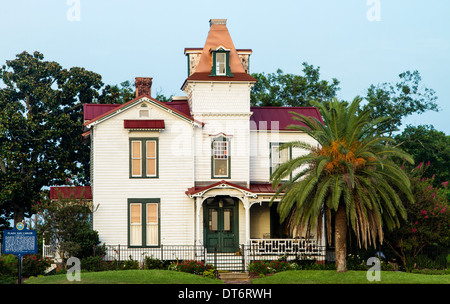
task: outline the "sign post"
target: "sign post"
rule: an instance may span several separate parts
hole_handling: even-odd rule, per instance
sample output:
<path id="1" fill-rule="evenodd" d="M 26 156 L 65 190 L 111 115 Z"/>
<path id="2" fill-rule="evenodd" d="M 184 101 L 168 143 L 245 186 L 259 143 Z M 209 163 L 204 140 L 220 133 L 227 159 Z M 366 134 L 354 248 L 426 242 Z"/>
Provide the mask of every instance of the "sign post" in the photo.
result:
<path id="1" fill-rule="evenodd" d="M 37 235 L 36 230 L 31 230 L 25 229 L 24 223 L 19 222 L 14 229 L 4 231 L 3 239 L 2 252 L 4 254 L 12 254 L 18 256 L 18 284 L 22 284 L 22 259 L 24 255 L 31 254 L 35 254 L 38 252 L 37 245 Z"/>

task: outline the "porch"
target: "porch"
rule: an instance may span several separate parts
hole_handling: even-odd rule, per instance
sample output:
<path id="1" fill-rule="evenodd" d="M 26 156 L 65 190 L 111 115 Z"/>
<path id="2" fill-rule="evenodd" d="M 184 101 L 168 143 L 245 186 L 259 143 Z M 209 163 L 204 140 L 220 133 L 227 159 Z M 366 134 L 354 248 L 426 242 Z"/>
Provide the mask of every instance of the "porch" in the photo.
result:
<path id="1" fill-rule="evenodd" d="M 227 252 L 227 253 L 208 250 L 208 248 L 202 245 L 162 245 L 158 248 L 130 248 L 125 245 L 105 245 L 106 249 L 104 259 L 107 261 L 114 261 L 119 262 L 131 259 L 138 261 L 140 265 L 143 265 L 145 257 L 150 257 L 164 261 L 170 262 L 195 260 L 213 265 L 217 270 L 234 271 L 246 271 L 249 264 L 253 261 L 276 260 L 282 259 L 286 261 L 293 261 L 297 259 L 304 259 L 313 260 L 319 263 L 324 263 L 326 259 L 326 248 L 314 240 L 276 239 L 256 239 L 249 245 L 240 244 L 236 252 Z"/>

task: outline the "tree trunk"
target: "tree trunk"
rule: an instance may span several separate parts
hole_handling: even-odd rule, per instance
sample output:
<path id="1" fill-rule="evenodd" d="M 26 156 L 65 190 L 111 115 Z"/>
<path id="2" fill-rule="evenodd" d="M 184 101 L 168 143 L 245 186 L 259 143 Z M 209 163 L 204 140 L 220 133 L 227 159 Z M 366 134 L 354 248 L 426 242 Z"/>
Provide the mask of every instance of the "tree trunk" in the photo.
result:
<path id="1" fill-rule="evenodd" d="M 347 222 L 346 218 L 345 205 L 340 204 L 338 208 L 337 212 L 335 216 L 335 256 L 336 268 L 337 272 L 346 272 L 347 270 L 346 264 L 347 246 L 346 235 L 347 237 Z"/>
<path id="2" fill-rule="evenodd" d="M 14 204 L 13 206 L 14 216 L 14 228 L 18 222 L 22 222 L 24 219 L 24 208 L 18 204 Z"/>

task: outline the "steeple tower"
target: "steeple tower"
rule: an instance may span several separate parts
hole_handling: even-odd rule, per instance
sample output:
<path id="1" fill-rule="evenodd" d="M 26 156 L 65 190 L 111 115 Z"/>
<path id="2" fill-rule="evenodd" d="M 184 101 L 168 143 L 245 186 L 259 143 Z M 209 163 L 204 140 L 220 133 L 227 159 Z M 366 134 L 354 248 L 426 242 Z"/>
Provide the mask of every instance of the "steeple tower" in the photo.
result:
<path id="1" fill-rule="evenodd" d="M 191 98 L 189 98 L 191 109 L 194 115 L 199 112 L 219 110 L 217 111 L 242 110 L 249 111 L 250 105 L 248 94 L 248 100 L 240 100 L 240 104 L 237 108 L 233 106 L 232 109 L 227 109 L 231 103 L 236 102 L 233 91 L 231 88 L 232 84 L 238 83 L 247 85 L 248 92 L 251 87 L 256 81 L 249 73 L 249 58 L 252 52 L 251 48 L 240 50 L 235 48 L 226 24 L 227 19 L 211 19 L 209 32 L 203 48 L 185 48 L 185 54 L 188 58 L 188 76 L 181 89 L 186 92 L 188 97 L 194 93 L 193 88 L 200 83 L 207 83 L 210 87 L 210 98 L 216 94 L 211 89 L 219 84 L 228 86 L 229 93 L 227 97 L 221 96 L 216 96 L 216 100 L 209 103 L 210 110 L 203 107 Z M 227 102 L 228 106 L 223 104 L 219 106 L 217 99 L 234 99 Z"/>

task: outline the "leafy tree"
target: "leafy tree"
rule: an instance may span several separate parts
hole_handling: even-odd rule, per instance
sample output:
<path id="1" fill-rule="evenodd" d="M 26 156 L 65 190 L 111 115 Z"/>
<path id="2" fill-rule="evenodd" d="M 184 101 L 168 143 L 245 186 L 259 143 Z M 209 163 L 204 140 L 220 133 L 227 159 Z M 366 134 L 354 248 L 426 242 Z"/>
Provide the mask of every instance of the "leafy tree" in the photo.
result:
<path id="1" fill-rule="evenodd" d="M 380 117 L 389 117 L 392 118 L 384 123 L 381 133 L 388 133 L 390 137 L 393 132 L 397 130 L 402 124 L 402 119 L 412 114 L 420 114 L 428 110 L 438 111 L 438 106 L 436 102 L 437 98 L 433 90 L 423 86 L 421 82 L 421 77 L 418 71 L 407 71 L 399 74 L 400 81 L 396 83 L 384 83 L 377 85 L 372 85 L 368 88 L 366 98 L 367 103 L 362 107 L 362 111 L 372 109 L 371 118 L 374 119 Z"/>
<path id="2" fill-rule="evenodd" d="M 402 221 L 401 225 L 392 231 L 387 233 L 385 239 L 387 244 L 400 259 L 408 271 L 410 271 L 414 260 L 424 247 L 434 244 L 447 248 L 450 240 L 450 212 L 449 203 L 446 194 L 448 182 L 444 182 L 438 187 L 434 187 L 431 178 L 425 178 L 424 173 L 430 168 L 430 164 L 421 164 L 410 171 L 411 187 L 414 198 L 413 202 L 404 200 L 405 206 L 407 213 L 407 221 Z"/>
<path id="3" fill-rule="evenodd" d="M 336 96 L 336 93 L 339 89 L 339 81 L 333 77 L 331 82 L 324 80 L 320 80 L 320 76 L 319 67 L 315 67 L 304 62 L 303 65 L 303 71 L 304 75 L 284 74 L 282 70 L 278 69 L 275 73 L 253 73 L 252 76 L 258 80 L 251 90 L 251 106 L 310 106 L 310 100 L 326 101 Z"/>
<path id="4" fill-rule="evenodd" d="M 135 93 L 134 84 L 127 80 L 123 82 L 118 85 L 107 85 L 103 88 L 102 92 L 97 101 L 97 103 L 102 104 L 122 104 L 127 102 L 135 98 Z"/>
<path id="5" fill-rule="evenodd" d="M 437 130 L 431 125 L 424 125 L 414 126 L 408 125 L 401 134 L 399 134 L 394 137 L 399 147 L 413 156 L 416 164 L 423 163 L 431 163 L 427 170 L 423 173 L 423 177 L 430 178 L 430 180 L 434 186 L 440 186 L 443 182 L 450 181 L 450 136 L 445 134 L 446 133 Z M 407 169 L 413 169 L 410 165 Z M 434 175 L 435 177 L 431 179 Z"/>
<path id="6" fill-rule="evenodd" d="M 68 177 L 80 183 L 89 183 L 89 148 L 82 144 L 80 136 L 82 123 L 82 105 L 98 97 L 98 90 L 102 87 L 101 76 L 76 66 L 67 70 L 54 61 L 44 61 L 44 55 L 38 52 L 31 54 L 22 51 L 14 60 L 7 60 L 0 70 L 0 79 L 3 83 L 0 93 L 0 196 L 1 214 L 6 219 L 14 217 L 15 222 L 22 221 L 25 215 L 29 215 L 33 203 L 40 200 L 43 187 L 55 184 L 63 184 Z"/>
<path id="7" fill-rule="evenodd" d="M 351 227 L 357 238 L 359 246 L 375 245 L 377 236 L 382 243 L 384 226 L 390 229 L 397 227 L 406 214 L 399 193 L 403 193 L 408 200 L 413 200 L 410 189 L 410 182 L 403 170 L 391 160 L 394 156 L 413 162 L 411 157 L 399 149 L 384 144 L 393 139 L 380 136 L 377 132 L 378 128 L 386 119 L 382 118 L 371 120 L 371 110 L 358 111 L 361 98 L 355 98 L 349 106 L 335 99 L 325 105 L 318 102 L 313 103 L 320 111 L 324 120 L 324 124 L 313 118 L 294 113 L 293 119 L 305 124 L 290 125 L 291 129 L 304 132 L 317 141 L 319 146 L 299 141 L 290 142 L 282 145 L 281 149 L 292 147 L 310 151 L 309 153 L 292 159 L 280 165 L 271 176 L 273 189 L 278 188 L 276 195 L 285 192 L 277 208 L 282 221 L 289 219 L 290 229 L 309 234 L 312 229 L 317 228 L 317 235 L 321 236 L 322 219 L 325 214 L 329 242 L 331 242 L 331 219 L 334 218 L 334 225 L 336 268 L 338 272 L 346 271 L 347 228 Z M 292 174 L 292 178 L 283 183 L 281 182 Z"/>
<path id="8" fill-rule="evenodd" d="M 81 259 L 93 255 L 100 243 L 98 233 L 91 228 L 91 220 L 94 212 L 91 201 L 72 198 L 60 198 L 56 200 L 51 200 L 45 197 L 42 200 L 33 205 L 33 211 L 40 218 L 37 231 L 43 234 L 49 244 L 53 244 L 57 249 L 59 255 L 63 260 L 64 266 L 67 258 L 73 256 Z"/>

